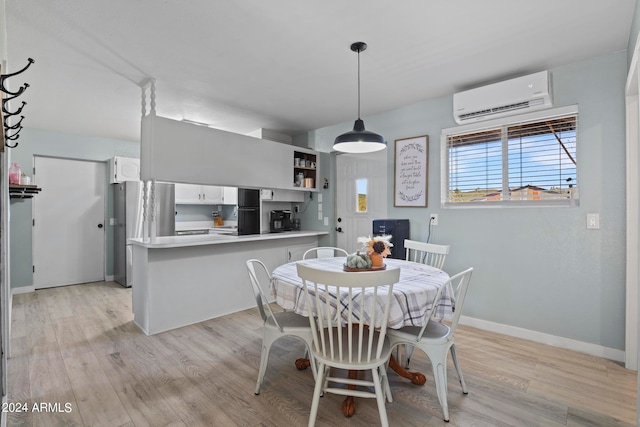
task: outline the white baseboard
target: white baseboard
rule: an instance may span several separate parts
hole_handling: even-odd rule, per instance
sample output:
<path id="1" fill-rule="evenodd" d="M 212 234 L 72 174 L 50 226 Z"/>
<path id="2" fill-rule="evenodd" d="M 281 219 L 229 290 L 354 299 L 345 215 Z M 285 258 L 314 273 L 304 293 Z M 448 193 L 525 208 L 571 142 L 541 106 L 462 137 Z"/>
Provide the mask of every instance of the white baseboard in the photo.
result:
<path id="1" fill-rule="evenodd" d="M 623 350 L 615 349 L 562 337 L 552 335 L 517 327 L 465 316 L 460 316 L 460 323 L 469 326 L 518 338 L 525 339 L 543 344 L 566 349 L 582 353 L 605 358 L 611 360 L 624 363 L 625 359 L 625 355 Z"/>
<path id="2" fill-rule="evenodd" d="M 35 286 L 23 286 L 21 287 L 11 288 L 11 294 L 13 295 L 26 293 L 35 292 Z"/>
<path id="3" fill-rule="evenodd" d="M 115 276 L 113 275 L 107 275 L 104 280 L 107 281 L 114 281 Z"/>

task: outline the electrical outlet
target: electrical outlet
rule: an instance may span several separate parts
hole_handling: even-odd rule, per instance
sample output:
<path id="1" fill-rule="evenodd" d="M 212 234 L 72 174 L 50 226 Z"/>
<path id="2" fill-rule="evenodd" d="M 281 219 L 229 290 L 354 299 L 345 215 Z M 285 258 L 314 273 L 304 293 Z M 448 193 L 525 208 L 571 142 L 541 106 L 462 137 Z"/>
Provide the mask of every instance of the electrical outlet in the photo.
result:
<path id="1" fill-rule="evenodd" d="M 600 228 L 599 215 L 598 213 L 588 213 L 587 216 L 587 229 L 598 229 Z"/>
<path id="2" fill-rule="evenodd" d="M 429 223 L 431 225 L 438 225 L 438 214 L 430 214 L 430 218 Z"/>

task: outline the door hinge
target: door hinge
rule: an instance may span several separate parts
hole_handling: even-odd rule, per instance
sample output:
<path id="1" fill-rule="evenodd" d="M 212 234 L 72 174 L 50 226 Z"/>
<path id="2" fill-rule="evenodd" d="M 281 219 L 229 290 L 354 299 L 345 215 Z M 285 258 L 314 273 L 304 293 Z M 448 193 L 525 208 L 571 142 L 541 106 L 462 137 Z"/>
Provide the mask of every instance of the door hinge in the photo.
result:
<path id="1" fill-rule="evenodd" d="M 35 226 L 35 219 L 33 219 L 32 222 L 32 226 Z"/>
<path id="2" fill-rule="evenodd" d="M 32 268 L 32 272 L 36 273 L 35 272 L 35 267 L 33 264 Z"/>

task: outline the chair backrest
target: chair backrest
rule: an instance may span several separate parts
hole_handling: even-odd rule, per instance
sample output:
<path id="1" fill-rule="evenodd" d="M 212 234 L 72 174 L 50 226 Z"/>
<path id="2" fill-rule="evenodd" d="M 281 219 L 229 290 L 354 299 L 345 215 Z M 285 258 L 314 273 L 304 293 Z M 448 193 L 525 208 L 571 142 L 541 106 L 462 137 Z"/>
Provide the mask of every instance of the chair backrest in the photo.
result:
<path id="1" fill-rule="evenodd" d="M 268 301 L 264 296 L 262 288 L 258 279 L 258 274 L 265 275 L 270 283 L 271 276 L 265 264 L 261 261 L 257 259 L 249 259 L 246 263 L 247 268 L 253 293 L 256 299 L 256 303 L 262 318 L 265 323 L 268 318 L 272 318 L 276 326 L 282 331 L 282 327 L 279 325 L 271 307 Z M 257 266 L 258 271 L 255 270 Z"/>
<path id="2" fill-rule="evenodd" d="M 469 268 L 453 276 L 439 288 L 433 304 L 426 315 L 427 320 L 418 335 L 419 339 L 422 337 L 429 323 L 433 318 L 443 290 L 449 287 L 453 292 L 453 298 L 455 302 L 454 310 L 450 328 L 452 333 L 454 333 L 458 325 L 470 281 L 471 276 L 473 272 L 473 268 Z"/>
<path id="3" fill-rule="evenodd" d="M 347 251 L 343 249 L 335 247 L 317 247 L 307 250 L 303 255 L 303 260 L 311 258 L 322 258 L 326 257 L 347 256 L 349 255 Z"/>
<path id="4" fill-rule="evenodd" d="M 445 261 L 450 249 L 450 245 L 442 245 L 427 243 L 406 239 L 405 238 L 404 243 L 406 254 L 406 260 L 416 262 L 423 263 L 437 268 L 442 269 Z"/>
<path id="5" fill-rule="evenodd" d="M 344 272 L 319 270 L 298 262 L 297 271 L 303 282 L 307 309 L 309 313 L 315 351 L 326 357 L 346 363 L 356 363 L 367 362 L 381 357 L 387 325 L 394 284 L 399 281 L 400 269 L 391 269 L 373 272 Z"/>

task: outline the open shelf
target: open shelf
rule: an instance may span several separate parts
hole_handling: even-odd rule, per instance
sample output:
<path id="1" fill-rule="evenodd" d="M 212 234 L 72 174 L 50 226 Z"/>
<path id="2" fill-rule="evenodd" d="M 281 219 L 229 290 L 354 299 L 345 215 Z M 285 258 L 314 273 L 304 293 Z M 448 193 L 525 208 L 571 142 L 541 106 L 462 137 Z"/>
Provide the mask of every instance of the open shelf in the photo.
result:
<path id="1" fill-rule="evenodd" d="M 316 173 L 317 169 L 317 156 L 318 155 L 299 151 L 294 151 L 294 156 L 293 185 L 297 188 L 305 188 L 311 190 L 315 190 L 317 185 Z M 299 174 L 302 174 L 302 179 L 297 178 Z"/>
<path id="2" fill-rule="evenodd" d="M 35 185 L 27 185 L 9 184 L 9 192 L 10 198 L 15 199 L 21 199 L 32 198 L 33 196 L 41 191 L 41 189 Z"/>

